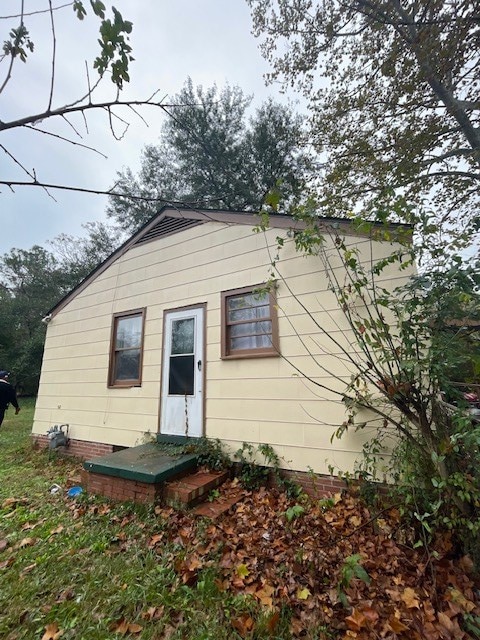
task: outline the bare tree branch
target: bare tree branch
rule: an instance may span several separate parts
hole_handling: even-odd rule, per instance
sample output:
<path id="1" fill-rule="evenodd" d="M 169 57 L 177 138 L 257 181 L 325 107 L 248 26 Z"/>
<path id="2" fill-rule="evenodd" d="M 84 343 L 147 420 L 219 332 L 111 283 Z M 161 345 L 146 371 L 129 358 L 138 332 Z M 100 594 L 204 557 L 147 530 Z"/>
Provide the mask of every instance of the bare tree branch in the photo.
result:
<path id="1" fill-rule="evenodd" d="M 115 186 L 108 190 L 98 189 L 92 189 L 74 186 L 48 183 L 37 180 L 36 175 L 25 171 L 32 176 L 32 181 L 6 180 L 0 180 L 0 184 L 8 187 L 13 190 L 13 187 L 39 187 L 45 189 L 50 189 L 68 191 L 91 194 L 119 197 L 135 201 L 157 202 L 167 204 L 176 207 L 204 207 L 206 202 L 213 204 L 217 203 L 221 198 L 202 199 L 202 202 L 192 201 L 176 201 L 158 196 L 142 196 L 129 193 L 115 191 Z M 11 156 L 14 161 L 21 166 L 15 159 Z"/>
<path id="2" fill-rule="evenodd" d="M 52 105 L 55 77 L 56 51 L 56 44 L 55 23 L 53 13 L 52 1 L 48 0 L 49 2 L 50 23 L 52 35 L 52 60 L 51 81 L 49 98 L 47 110 L 50 110 Z"/>
<path id="3" fill-rule="evenodd" d="M 51 9 L 46 9 L 42 10 L 33 11 L 25 13 L 24 14 L 23 10 L 21 14 L 5 15 L 0 16 L 0 20 L 4 20 L 20 18 L 28 17 L 40 14 L 49 13 Z M 73 2 L 68 2 L 68 3 L 54 7 L 53 8 L 54 11 L 74 5 Z"/>
<path id="4" fill-rule="evenodd" d="M 75 146 L 79 146 L 83 148 L 94 152 L 100 155 L 106 159 L 109 157 L 97 149 L 88 145 L 81 143 L 75 141 L 62 135 L 53 133 L 43 129 L 37 127 L 33 127 L 29 125 L 25 125 L 25 128 L 30 129 L 36 132 L 41 133 L 45 135 L 53 137 L 68 143 Z M 72 126 L 70 122 L 65 118 L 65 119 L 70 126 Z M 75 133 L 81 137 L 79 133 L 74 129 Z"/>
<path id="5" fill-rule="evenodd" d="M 0 147 L 10 159 L 14 161 L 27 175 L 33 179 L 35 179 L 35 178 L 34 174 L 27 169 L 4 145 L 0 144 Z"/>
<path id="6" fill-rule="evenodd" d="M 81 104 L 69 107 L 65 106 L 54 109 L 48 109 L 42 112 L 7 122 L 0 121 L 0 131 L 3 131 L 27 125 L 33 125 L 44 120 L 55 117 L 63 116 L 74 113 L 84 113 L 91 110 L 108 110 L 117 107 L 149 106 L 158 108 L 168 113 L 166 109 L 175 107 L 178 105 L 170 104 L 165 104 L 159 101 L 152 100 L 159 91 L 158 89 L 153 95 L 144 100 L 119 100 L 118 98 L 114 100 L 95 103 Z"/>

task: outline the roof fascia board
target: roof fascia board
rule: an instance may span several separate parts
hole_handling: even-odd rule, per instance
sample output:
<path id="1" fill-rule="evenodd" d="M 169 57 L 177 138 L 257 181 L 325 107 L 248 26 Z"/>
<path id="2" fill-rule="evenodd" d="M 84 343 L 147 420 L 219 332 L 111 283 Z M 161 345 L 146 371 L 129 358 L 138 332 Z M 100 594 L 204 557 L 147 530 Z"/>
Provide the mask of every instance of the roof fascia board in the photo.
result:
<path id="1" fill-rule="evenodd" d="M 169 208 L 165 210 L 167 216 L 172 217 L 199 220 L 248 225 L 257 226 L 261 221 L 261 215 L 253 212 L 241 212 L 201 209 L 202 210 Z M 334 230 L 340 229 L 347 233 L 364 237 L 369 235 L 368 233 L 352 228 L 352 222 L 347 219 L 328 217 L 319 217 L 319 227 L 328 228 Z M 287 229 L 305 229 L 306 225 L 303 221 L 294 219 L 290 214 L 270 214 L 268 220 L 268 227 Z M 393 231 L 400 228 L 411 229 L 413 226 L 402 223 L 390 223 L 386 225 L 382 223 L 373 222 L 374 227 L 387 229 Z"/>

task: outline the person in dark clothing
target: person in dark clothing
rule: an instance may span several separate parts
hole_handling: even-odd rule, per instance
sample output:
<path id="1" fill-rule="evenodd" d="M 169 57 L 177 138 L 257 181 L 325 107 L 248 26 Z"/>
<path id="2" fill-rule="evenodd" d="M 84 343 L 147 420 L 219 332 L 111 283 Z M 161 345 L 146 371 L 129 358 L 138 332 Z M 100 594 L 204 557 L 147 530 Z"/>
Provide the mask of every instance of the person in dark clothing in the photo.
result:
<path id="1" fill-rule="evenodd" d="M 9 404 L 12 404 L 15 408 L 15 416 L 19 413 L 20 409 L 14 387 L 7 381 L 9 374 L 7 371 L 0 371 L 0 427 L 3 421 L 5 412 Z"/>

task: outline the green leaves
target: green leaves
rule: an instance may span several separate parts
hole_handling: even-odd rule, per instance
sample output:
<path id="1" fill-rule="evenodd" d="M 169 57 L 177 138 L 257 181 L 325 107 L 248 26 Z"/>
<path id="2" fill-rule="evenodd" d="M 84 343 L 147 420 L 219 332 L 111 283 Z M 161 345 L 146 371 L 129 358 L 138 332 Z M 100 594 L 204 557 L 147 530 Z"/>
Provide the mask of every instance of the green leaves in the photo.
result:
<path id="1" fill-rule="evenodd" d="M 299 517 L 304 513 L 305 513 L 305 509 L 302 505 L 298 504 L 296 504 L 291 507 L 288 508 L 285 513 L 285 516 L 288 522 L 293 522 L 291 521 Z"/>
<path id="2" fill-rule="evenodd" d="M 129 63 L 134 59 L 131 54 L 133 48 L 127 43 L 128 36 L 132 31 L 133 26 L 130 21 L 124 20 L 120 12 L 112 5 L 113 19 L 106 19 L 106 5 L 100 0 L 90 0 L 90 4 L 94 14 L 101 19 L 100 28 L 100 37 L 98 41 L 101 51 L 95 60 L 93 66 L 102 77 L 107 70 L 111 70 L 111 81 L 121 90 L 124 82 L 130 81 L 129 70 Z M 87 14 L 84 3 L 80 0 L 74 0 L 73 9 L 78 19 L 83 20 Z"/>
<path id="3" fill-rule="evenodd" d="M 93 10 L 95 14 L 96 15 L 102 19 L 106 18 L 105 17 L 105 6 L 101 0 L 90 0 L 91 5 Z"/>
<path id="4" fill-rule="evenodd" d="M 109 67 L 110 69 L 112 82 L 117 85 L 120 90 L 123 86 L 123 82 L 128 82 L 130 79 L 128 71 L 129 63 L 134 58 L 130 55 L 132 50 L 124 34 L 130 34 L 132 30 L 132 23 L 128 21 L 124 21 L 119 11 L 112 7 L 114 17 L 113 21 L 106 19 L 102 20 L 100 28 L 101 39 L 98 41 L 101 48 L 101 54 L 95 59 L 94 66 L 102 76 Z M 103 13 L 101 8 L 97 7 L 98 12 Z"/>
<path id="5" fill-rule="evenodd" d="M 73 5 L 73 10 L 76 14 L 76 15 L 79 20 L 83 20 L 86 15 L 86 11 L 83 2 L 80 0 L 74 0 Z"/>
<path id="6" fill-rule="evenodd" d="M 361 554 L 353 554 L 345 559 L 340 572 L 340 579 L 337 587 L 337 591 L 339 599 L 346 608 L 349 606 L 345 590 L 349 588 L 352 580 L 355 579 L 359 579 L 367 585 L 371 583 L 371 578 L 361 564 L 363 559 Z"/>
<path id="7" fill-rule="evenodd" d="M 276 212 L 278 211 L 278 207 L 281 201 L 281 192 L 278 187 L 273 187 L 267 194 L 265 198 L 264 203 Z"/>
<path id="8" fill-rule="evenodd" d="M 26 62 L 27 58 L 27 51 L 34 52 L 34 44 L 30 39 L 28 30 L 23 23 L 19 27 L 11 30 L 9 34 L 10 40 L 5 41 L 2 48 L 5 55 L 14 58 L 18 57 L 22 62 Z"/>

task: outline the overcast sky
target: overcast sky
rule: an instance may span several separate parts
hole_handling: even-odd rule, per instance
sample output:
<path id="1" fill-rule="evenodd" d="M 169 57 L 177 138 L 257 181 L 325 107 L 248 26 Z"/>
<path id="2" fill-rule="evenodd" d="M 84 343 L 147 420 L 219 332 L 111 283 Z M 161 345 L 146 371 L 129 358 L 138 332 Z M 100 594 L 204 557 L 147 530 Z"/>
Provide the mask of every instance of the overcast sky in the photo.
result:
<path id="1" fill-rule="evenodd" d="M 282 99 L 278 86 L 265 86 L 263 76 L 269 65 L 262 59 L 257 42 L 251 34 L 251 20 L 246 0 L 116 0 L 114 4 L 134 25 L 131 41 L 135 60 L 131 67 L 131 83 L 123 94 L 124 98 L 146 98 L 157 89 L 167 99 L 179 91 L 189 75 L 195 85 L 238 84 L 246 93 L 255 94 L 255 104 L 259 104 L 269 96 Z M 148 128 L 132 114 L 127 116 L 131 124 L 123 140 L 117 143 L 111 135 L 107 118 L 104 114 L 88 115 L 88 135 L 81 117 L 71 119 L 82 140 L 66 123 L 46 121 L 40 125 L 50 131 L 71 137 L 104 153 L 107 158 L 48 136 L 17 128 L 1 134 L 0 144 L 30 171 L 34 170 L 40 181 L 105 190 L 114 184 L 116 171 L 126 166 L 138 169 L 141 150 L 145 144 L 157 141 L 162 118 L 158 111 L 150 107 L 142 111 L 149 124 Z M 106 197 L 53 191 L 56 202 L 40 189 L 32 187 L 15 187 L 15 194 L 2 186 L 0 194 L 0 255 L 14 247 L 29 248 L 35 244 L 45 245 L 46 241 L 61 233 L 82 234 L 81 223 L 105 219 Z M 7 121 L 45 110 L 50 89 L 52 38 L 48 12 L 24 18 L 36 48 L 26 63 L 17 62 L 13 69 L 12 78 L 0 96 L 0 120 Z M 53 106 L 57 107 L 76 100 L 86 88 L 85 60 L 92 62 L 99 48 L 96 43 L 98 24 L 92 19 L 79 23 L 70 6 L 56 11 L 56 78 Z M 0 33 L 2 42 L 6 39 L 9 29 L 18 25 L 18 20 L 7 20 L 2 17 L 19 13 L 20 0 L 0 0 Z M 17 164 L 0 148 L 0 179 L 28 179 Z M 25 13 L 48 8 L 48 0 L 25 0 Z M 104 98 L 111 82 L 107 80 L 98 98 Z M 5 80 L 5 61 L 0 67 L 0 84 Z M 67 0 L 54 0 L 54 6 L 66 4 Z"/>

